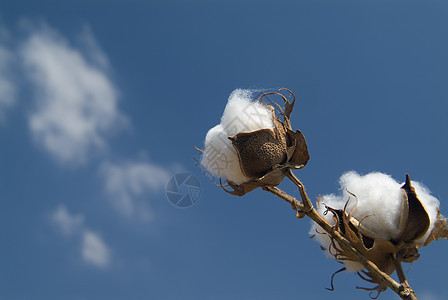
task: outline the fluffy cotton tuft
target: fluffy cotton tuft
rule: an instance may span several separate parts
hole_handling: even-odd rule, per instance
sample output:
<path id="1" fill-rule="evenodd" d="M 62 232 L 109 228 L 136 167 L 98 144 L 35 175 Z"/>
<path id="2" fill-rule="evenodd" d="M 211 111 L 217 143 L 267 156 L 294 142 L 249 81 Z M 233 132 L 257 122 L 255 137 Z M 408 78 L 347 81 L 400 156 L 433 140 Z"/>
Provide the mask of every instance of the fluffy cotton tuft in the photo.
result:
<path id="1" fill-rule="evenodd" d="M 401 188 L 404 183 L 400 184 L 388 175 L 375 172 L 362 176 L 357 173 L 352 171 L 342 175 L 339 181 L 342 192 L 341 196 L 332 194 L 323 196 L 317 209 L 318 213 L 322 215 L 331 225 L 335 225 L 332 213 L 328 212 L 325 216 L 326 206 L 336 209 L 343 209 L 348 200 L 346 211 L 349 212 L 353 209 L 351 216 L 358 220 L 362 220 L 363 225 L 378 238 L 386 240 L 397 238 L 399 234 L 399 225 L 401 210 L 402 197 L 404 192 Z M 431 195 L 429 190 L 419 182 L 411 181 L 418 198 L 420 199 L 430 218 L 430 225 L 426 234 L 414 242 L 419 244 L 423 244 L 434 227 L 434 223 L 437 218 L 437 209 L 439 206 L 439 201 Z M 317 224 L 313 223 L 309 234 L 315 235 L 320 244 L 325 248 L 327 253 L 332 257 L 335 252 L 334 247 L 332 247 L 330 238 L 325 234 L 318 234 L 324 232 Z M 354 272 L 364 269 L 360 263 L 343 261 L 346 267 L 350 271 Z M 356 195 L 357 200 L 350 193 Z"/>
<path id="2" fill-rule="evenodd" d="M 226 178 L 238 184 L 241 184 L 249 179 L 243 174 L 239 165 L 239 160 L 237 154 L 230 141 L 221 124 L 219 124 L 210 129 L 206 136 L 205 143 L 205 148 L 201 162 L 202 166 L 218 177 Z"/>
<path id="3" fill-rule="evenodd" d="M 221 123 L 210 129 L 206 136 L 205 143 L 205 149 L 200 164 L 212 174 L 221 178 L 225 178 L 237 184 L 243 183 L 249 180 L 242 172 L 240 167 L 237 153 L 228 137 L 233 136 L 241 132 L 249 132 L 265 128 L 274 129 L 274 124 L 272 118 L 272 112 L 266 105 L 253 101 L 253 92 L 249 90 L 236 89 L 230 96 L 221 119 Z"/>
<path id="4" fill-rule="evenodd" d="M 350 200 L 346 211 L 350 211 L 354 206 L 355 208 L 351 215 L 358 220 L 363 220 L 363 225 L 371 230 L 377 237 L 385 240 L 389 240 L 397 237 L 399 233 L 399 225 L 403 196 L 403 191 L 400 184 L 386 174 L 378 173 L 372 173 L 362 176 L 354 172 L 347 172 L 341 176 L 340 181 L 341 188 L 343 188 L 342 201 Z M 357 204 L 355 198 L 348 193 L 353 193 L 358 199 Z"/>
<path id="5" fill-rule="evenodd" d="M 261 103 L 253 101 L 253 95 L 252 91 L 248 90 L 237 89 L 231 93 L 221 119 L 221 123 L 227 135 L 232 136 L 242 132 L 249 132 L 265 128 L 274 129 L 271 110 L 265 105 Z"/>

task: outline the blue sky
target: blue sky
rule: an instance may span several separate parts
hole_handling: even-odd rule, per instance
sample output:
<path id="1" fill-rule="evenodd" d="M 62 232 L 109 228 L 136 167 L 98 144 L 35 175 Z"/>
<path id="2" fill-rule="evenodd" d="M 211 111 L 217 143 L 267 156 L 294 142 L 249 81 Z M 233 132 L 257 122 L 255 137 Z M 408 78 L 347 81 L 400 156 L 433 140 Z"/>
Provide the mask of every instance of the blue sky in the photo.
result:
<path id="1" fill-rule="evenodd" d="M 298 97 L 291 124 L 305 134 L 312 158 L 306 168 L 297 172 L 311 197 L 337 192 L 339 175 L 352 169 L 362 174 L 374 171 L 384 172 L 403 182 L 405 173 L 425 184 L 440 201 L 442 214 L 448 215 L 447 168 L 448 128 L 448 4 L 444 1 L 193 1 L 55 1 L 0 0 L 0 299 L 327 299 L 368 298 L 368 293 L 354 288 L 369 285 L 349 272 L 336 277 L 336 292 L 326 291 L 332 274 L 341 265 L 325 257 L 316 242 L 308 238 L 309 220 L 297 220 L 289 206 L 258 189 L 241 198 L 227 195 L 211 183 L 194 162 L 200 155 L 192 146 L 201 146 L 207 130 L 218 123 L 228 97 L 234 88 L 290 88 Z M 408 279 L 422 299 L 446 299 L 447 243 L 444 239 L 421 250 L 421 258 L 409 267 Z M 174 208 L 163 193 L 170 176 L 184 171 L 194 174 L 203 186 L 198 203 L 187 209 Z M 287 182 L 281 187 L 298 198 L 298 192 Z M 381 299 L 397 299 L 393 293 L 386 291 Z"/>

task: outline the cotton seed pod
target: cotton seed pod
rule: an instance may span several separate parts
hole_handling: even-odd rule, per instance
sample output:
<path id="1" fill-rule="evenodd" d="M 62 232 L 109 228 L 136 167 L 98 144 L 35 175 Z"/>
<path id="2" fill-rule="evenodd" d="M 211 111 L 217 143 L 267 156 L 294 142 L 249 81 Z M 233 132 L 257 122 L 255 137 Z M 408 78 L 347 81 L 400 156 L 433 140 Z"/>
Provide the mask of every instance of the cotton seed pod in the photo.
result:
<path id="1" fill-rule="evenodd" d="M 227 184 L 234 190 L 225 190 L 232 194 L 241 196 L 258 187 L 275 186 L 279 184 L 285 176 L 285 172 L 289 169 L 299 169 L 304 167 L 310 159 L 305 138 L 299 130 L 295 132 L 291 129 L 290 118 L 295 102 L 295 95 L 287 89 L 281 89 L 277 92 L 265 93 L 255 101 L 252 100 L 250 91 L 244 90 L 237 90 L 232 93 L 222 116 L 220 124 L 209 130 L 206 137 L 201 165 L 212 174 L 227 180 Z M 284 107 L 272 102 L 267 104 L 263 101 L 268 95 L 279 96 L 284 102 Z M 291 103 L 281 92 L 288 91 L 294 99 Z"/>
<path id="2" fill-rule="evenodd" d="M 240 133 L 234 136 L 228 137 L 237 152 L 241 169 L 244 175 L 250 178 L 257 178 L 261 177 L 271 170 L 275 166 L 284 163 L 286 159 L 286 143 L 284 135 L 278 134 L 269 129 L 261 129 L 256 131 L 247 133 Z"/>
<path id="3" fill-rule="evenodd" d="M 270 105 L 266 105 L 272 111 L 273 129 L 262 129 L 250 132 L 242 132 L 230 137 L 229 138 L 238 156 L 241 172 L 251 180 L 238 185 L 228 179 L 228 184 L 235 190 L 226 192 L 241 196 L 250 191 L 258 187 L 273 186 L 280 184 L 284 177 L 286 169 L 299 169 L 304 167 L 307 163 L 309 159 L 309 155 L 305 138 L 302 133 L 298 130 L 296 132 L 292 131 L 289 118 L 295 102 L 295 96 L 291 91 L 287 90 L 294 96 L 293 102 L 289 102 L 284 95 L 276 92 L 266 93 L 258 99 L 263 102 L 262 98 L 270 94 L 280 95 L 285 102 L 285 106 L 281 111 L 284 118 L 283 122 L 276 114 L 274 107 Z"/>

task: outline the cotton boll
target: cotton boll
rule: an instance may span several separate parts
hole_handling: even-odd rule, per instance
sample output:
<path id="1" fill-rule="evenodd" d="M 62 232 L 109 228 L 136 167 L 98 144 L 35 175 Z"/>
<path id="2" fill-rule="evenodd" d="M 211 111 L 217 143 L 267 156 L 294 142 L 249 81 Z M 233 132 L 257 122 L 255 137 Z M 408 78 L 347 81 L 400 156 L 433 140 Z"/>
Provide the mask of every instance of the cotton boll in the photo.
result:
<path id="1" fill-rule="evenodd" d="M 310 157 L 305 137 L 299 130 L 294 131 L 291 127 L 290 118 L 295 102 L 295 96 L 289 89 L 279 89 L 278 92 L 263 93 L 258 100 L 253 101 L 253 92 L 246 90 L 235 90 L 230 96 L 219 125 L 208 133 L 206 140 L 204 153 L 201 164 L 211 173 L 217 175 L 221 178 L 226 179 L 229 188 L 224 190 L 232 195 L 242 196 L 259 187 L 262 188 L 271 187 L 279 185 L 291 169 L 302 169 L 308 162 Z M 265 103 L 263 99 L 269 95 L 276 95 L 284 100 L 284 108 L 277 104 L 279 111 L 277 114 L 273 106 Z M 281 92 L 288 92 L 294 99 L 291 103 Z"/>
<path id="2" fill-rule="evenodd" d="M 351 215 L 358 220 L 363 220 L 362 225 L 374 234 L 376 238 L 387 240 L 396 239 L 400 233 L 399 223 L 402 216 L 402 203 L 405 199 L 402 187 L 404 183 L 400 184 L 388 175 L 380 173 L 370 173 L 364 176 L 361 176 L 355 172 L 348 172 L 341 176 L 340 181 L 341 186 L 344 190 L 343 194 L 343 198 L 348 199 L 352 197 L 346 211 L 349 211 L 355 207 Z M 434 223 L 437 218 L 437 209 L 439 206 L 439 201 L 431 195 L 427 188 L 418 182 L 412 180 L 412 185 L 414 186 L 417 196 L 422 203 L 430 219 L 430 225 L 425 235 L 416 241 L 419 244 L 423 244 L 434 227 Z M 348 191 L 356 195 L 358 202 L 348 193 Z"/>
<path id="3" fill-rule="evenodd" d="M 265 128 L 274 129 L 272 114 L 272 110 L 265 105 L 257 102 L 252 102 L 252 91 L 237 89 L 230 96 L 222 117 L 220 124 L 210 129 L 206 136 L 205 143 L 205 149 L 201 161 L 201 165 L 214 175 L 228 180 L 238 185 L 248 181 L 250 179 L 242 173 L 238 155 L 236 151 L 228 137 L 233 136 L 241 132 L 250 132 Z"/>
<path id="4" fill-rule="evenodd" d="M 329 213 L 325 216 L 324 213 L 326 209 L 325 205 L 336 210 L 342 210 L 347 203 L 345 212 L 362 224 L 361 233 L 380 242 L 390 241 L 396 239 L 400 240 L 404 236 L 399 227 L 401 219 L 407 217 L 402 214 L 406 213 L 402 206 L 406 198 L 406 192 L 403 186 L 386 174 L 378 173 L 372 173 L 362 176 L 354 172 L 347 172 L 341 176 L 339 182 L 343 191 L 340 195 L 326 195 L 321 198 L 317 211 L 328 221 L 330 225 L 334 226 L 333 214 Z M 430 222 L 429 227 L 423 236 L 416 240 L 411 241 L 407 240 L 402 240 L 405 242 L 411 242 L 412 247 L 417 247 L 424 245 L 432 231 L 439 216 L 438 213 L 439 201 L 431 195 L 428 189 L 423 185 L 418 182 L 412 181 L 412 186 L 414 187 L 416 195 L 428 214 Z M 335 257 L 336 251 L 335 247 L 331 243 L 331 239 L 325 234 L 317 234 L 323 230 L 317 225 L 313 223 L 310 234 L 315 235 L 317 240 L 320 242 L 330 256 Z M 363 269 L 362 265 L 356 262 L 350 261 L 342 261 L 348 270 L 353 272 Z M 379 263 L 384 263 L 383 268 L 390 268 L 389 262 L 385 262 L 380 258 Z M 389 242 L 389 246 L 393 247 L 398 244 Z M 408 219 L 407 222 L 414 222 L 419 220 Z M 372 257 L 378 259 L 378 256 L 373 255 Z M 389 255 L 390 251 L 385 253 Z"/>
<path id="5" fill-rule="evenodd" d="M 340 184 L 343 191 L 343 199 L 350 201 L 347 207 L 347 212 L 350 212 L 354 206 L 354 209 L 351 214 L 356 220 L 362 221 L 362 225 L 375 235 L 375 238 L 389 240 L 397 237 L 400 233 L 399 226 L 403 196 L 402 186 L 389 176 L 381 173 L 371 173 L 364 176 L 361 176 L 355 172 L 349 172 L 342 175 L 340 179 Z M 358 201 L 353 197 L 350 193 L 354 194 Z"/>
<path id="6" fill-rule="evenodd" d="M 219 124 L 209 130 L 206 136 L 205 143 L 205 149 L 201 161 L 201 165 L 214 175 L 220 177 L 226 178 L 237 184 L 241 184 L 249 179 L 245 176 L 244 176 L 240 168 L 238 156 L 221 124 Z"/>
<path id="7" fill-rule="evenodd" d="M 237 89 L 231 94 L 221 119 L 221 123 L 227 135 L 232 136 L 240 132 L 249 132 L 265 128 L 273 129 L 274 127 L 272 117 L 272 112 L 266 105 L 252 101 L 252 91 Z"/>

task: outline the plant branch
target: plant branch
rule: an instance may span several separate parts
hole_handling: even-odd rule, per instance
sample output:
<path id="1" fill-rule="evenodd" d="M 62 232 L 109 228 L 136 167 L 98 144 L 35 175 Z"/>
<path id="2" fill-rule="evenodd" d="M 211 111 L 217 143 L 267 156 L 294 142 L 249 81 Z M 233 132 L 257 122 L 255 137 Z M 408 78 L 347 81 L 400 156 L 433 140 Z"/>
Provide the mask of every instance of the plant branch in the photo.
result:
<path id="1" fill-rule="evenodd" d="M 401 261 L 395 256 L 397 255 L 393 255 L 393 257 L 392 257 L 399 280 L 402 286 L 404 286 L 405 290 L 408 290 L 408 292 L 414 294 L 414 292 L 410 286 L 407 280 L 401 264 Z M 407 299 L 411 299 L 413 298 L 409 298 Z"/>
<path id="2" fill-rule="evenodd" d="M 418 300 L 413 290 L 407 282 L 402 269 L 400 261 L 394 258 L 394 261 L 401 284 L 397 282 L 388 275 L 382 271 L 372 262 L 368 259 L 343 236 L 340 232 L 335 230 L 316 210 L 313 206 L 311 201 L 306 193 L 304 185 L 300 181 L 292 172 L 291 170 L 288 170 L 285 175 L 298 187 L 302 201 L 298 200 L 276 187 L 264 187 L 263 189 L 271 193 L 289 203 L 297 210 L 300 210 L 300 215 L 298 211 L 298 217 L 308 216 L 333 238 L 345 250 L 349 252 L 356 257 L 377 281 L 383 285 L 388 287 L 403 299 L 414 300 Z"/>

